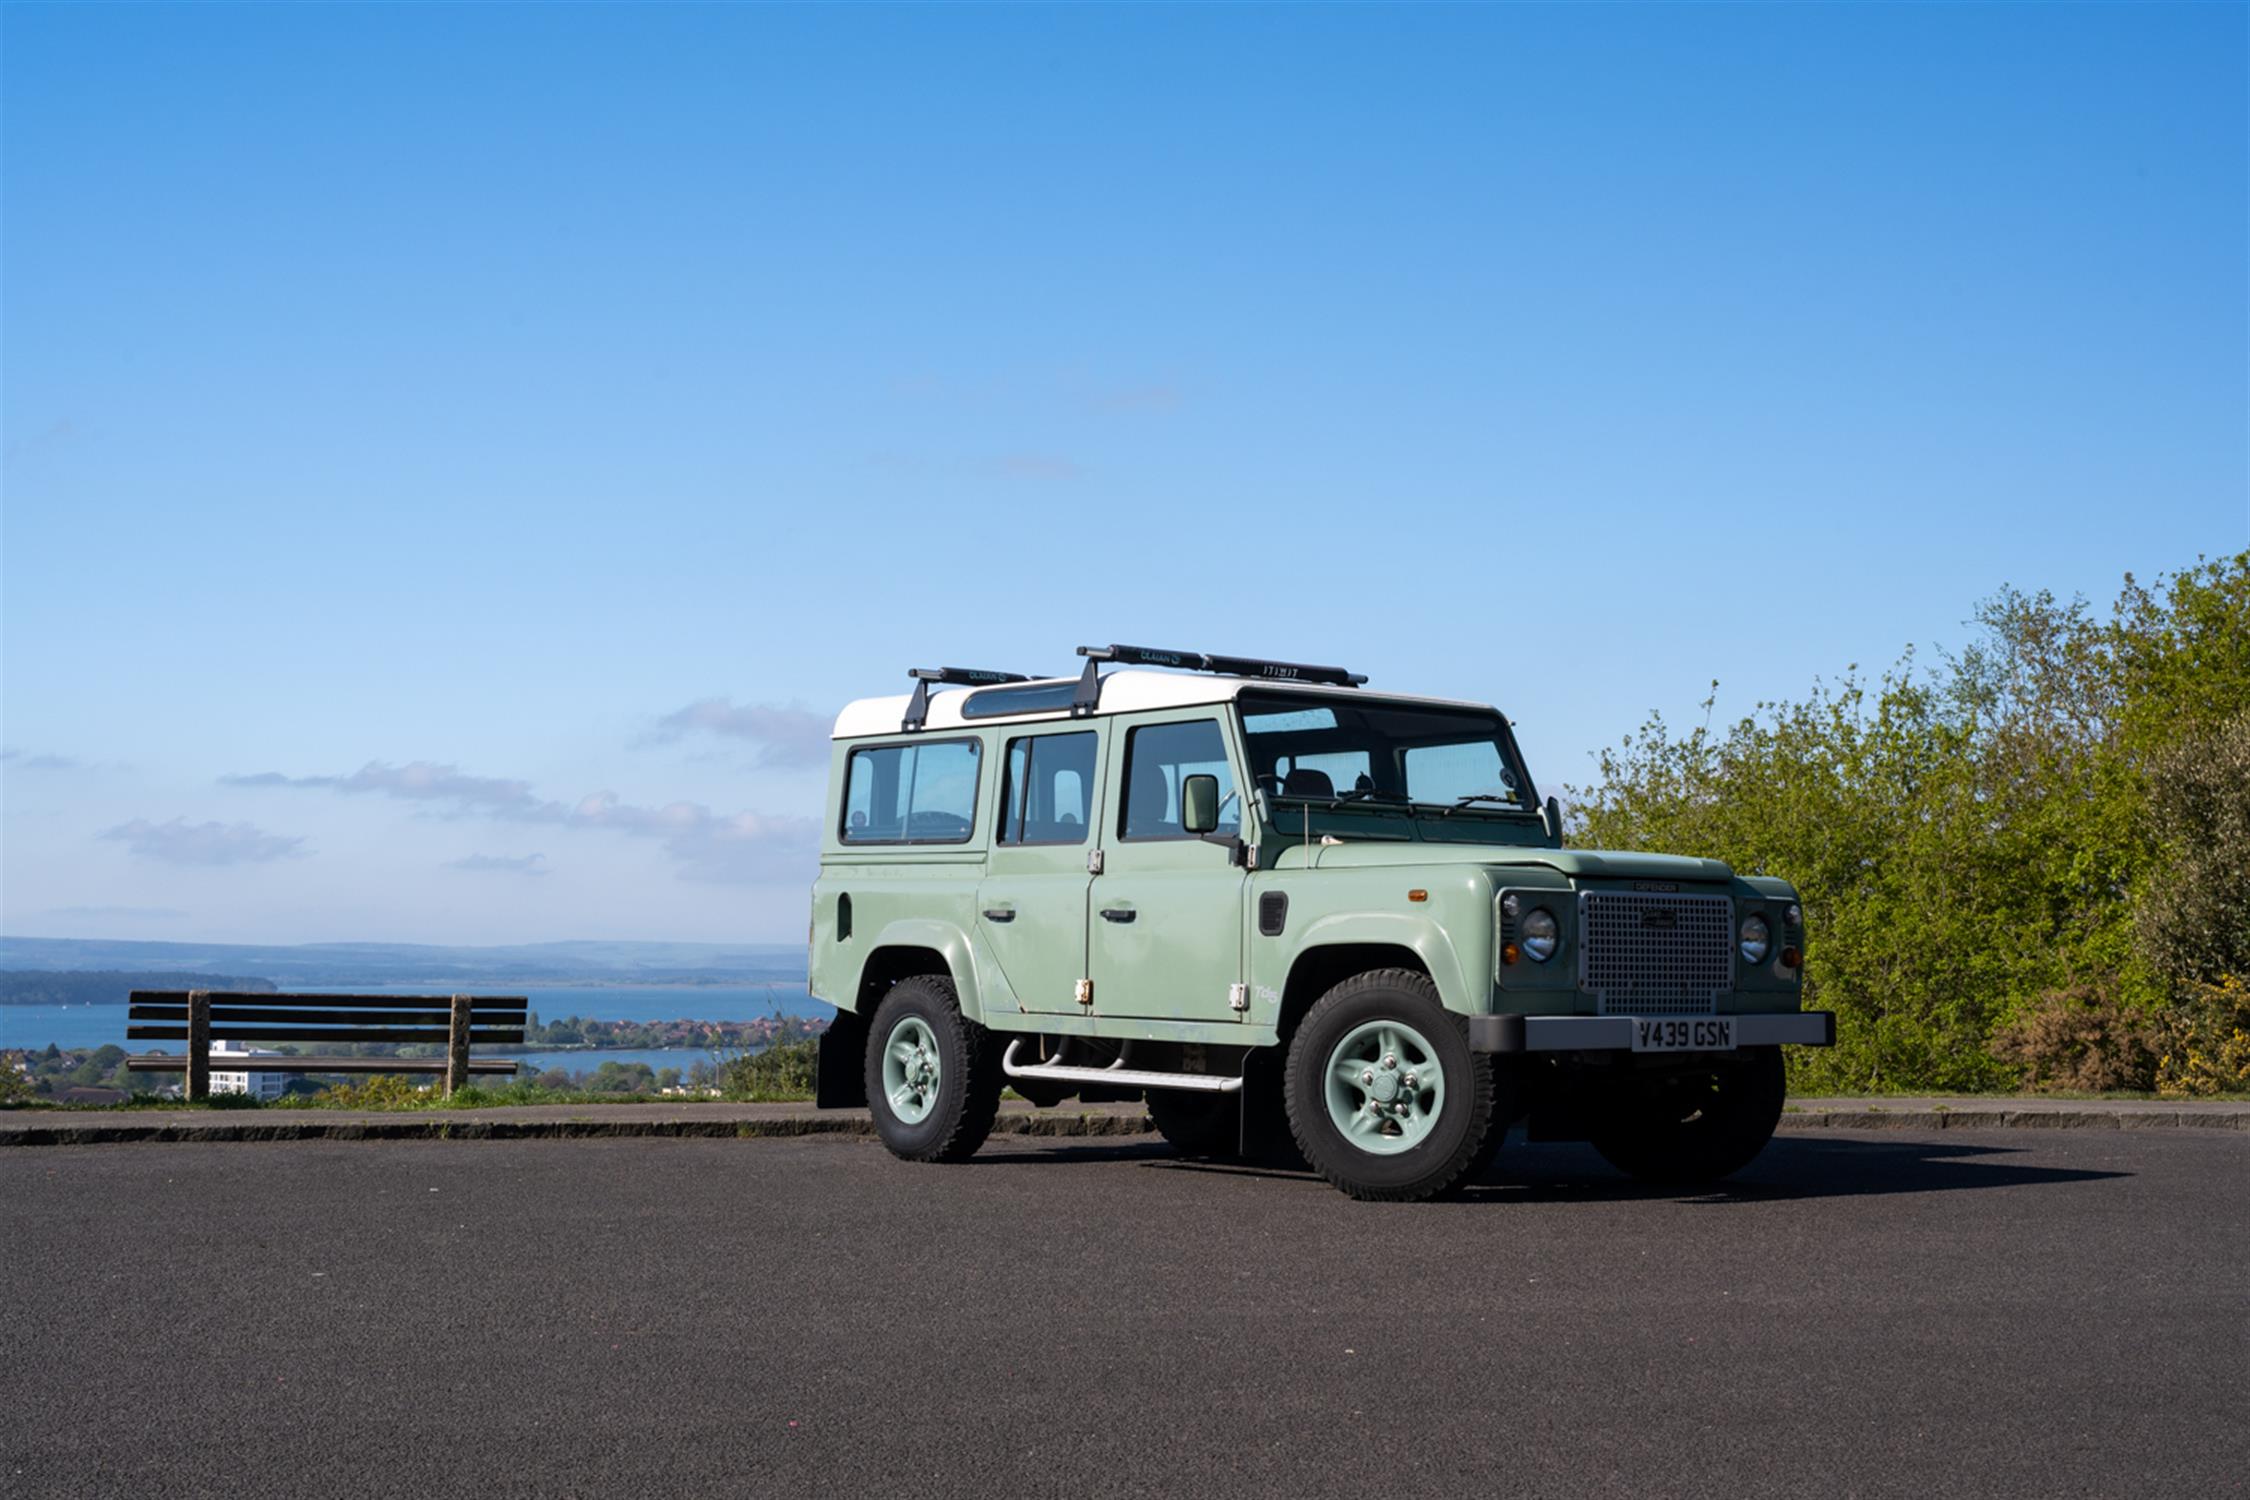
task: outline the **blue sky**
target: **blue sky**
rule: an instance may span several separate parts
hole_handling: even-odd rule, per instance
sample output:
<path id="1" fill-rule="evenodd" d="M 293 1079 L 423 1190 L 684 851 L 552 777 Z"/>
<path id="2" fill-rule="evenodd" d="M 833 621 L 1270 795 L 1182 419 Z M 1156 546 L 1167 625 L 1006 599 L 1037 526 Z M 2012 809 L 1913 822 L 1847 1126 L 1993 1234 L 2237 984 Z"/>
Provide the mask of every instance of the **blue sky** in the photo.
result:
<path id="1" fill-rule="evenodd" d="M 2238 6 L 1280 8 L 9 7 L 4 25 L 4 530 L 0 530 L 0 926 L 10 933 L 222 940 L 792 939 L 801 934 L 821 728 L 845 698 L 899 690 L 917 662 L 1065 671 L 1076 643 L 1110 639 L 1348 663 L 1383 686 L 1484 697 L 1508 707 L 1545 785 L 1576 780 L 1651 708 L 1689 715 L 1715 676 L 1728 712 L 1919 644 L 1959 643 L 1972 601 L 2005 583 L 2083 593 L 2250 543 L 2248 11 Z"/>

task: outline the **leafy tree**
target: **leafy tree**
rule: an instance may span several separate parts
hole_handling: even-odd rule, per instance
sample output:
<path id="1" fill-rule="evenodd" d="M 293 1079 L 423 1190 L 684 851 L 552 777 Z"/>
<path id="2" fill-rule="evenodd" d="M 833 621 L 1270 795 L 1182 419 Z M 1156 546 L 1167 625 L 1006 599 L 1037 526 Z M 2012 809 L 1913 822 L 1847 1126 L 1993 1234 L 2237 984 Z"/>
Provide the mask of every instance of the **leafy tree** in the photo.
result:
<path id="1" fill-rule="evenodd" d="M 2138 908 L 2139 938 L 2150 962 L 2169 978 L 2188 985 L 2217 985 L 2228 975 L 2250 977 L 2250 707 L 2206 733 L 2184 741 L 2156 759 L 2150 767 L 2150 813 L 2162 857 L 2142 887 Z"/>
<path id="2" fill-rule="evenodd" d="M 1807 1002 L 1838 1011 L 1839 1046 L 1793 1053 L 1793 1083 L 1800 1088 L 1987 1088 L 2039 1077 L 2135 1076 L 2145 1071 L 2146 1020 L 2185 1003 L 2181 982 L 2236 952 L 2227 894 L 2250 889 L 2232 726 L 2250 705 L 2250 552 L 2124 588 L 2106 621 L 2081 601 L 2005 589 L 1979 606 L 1969 647 L 1924 670 L 1911 652 L 1871 683 L 1853 668 L 1835 685 L 1817 682 L 1801 702 L 1765 703 L 1731 725 L 1704 724 L 1680 734 L 1657 715 L 1600 758 L 1596 784 L 1572 792 L 1575 841 L 1705 855 L 1796 882 L 1808 907 Z M 2114 1038 L 2145 1053 L 2052 1065 L 2028 1059 L 2017 1040 L 2034 1015 L 2053 1012 L 2039 1037 Z M 2221 937 L 2191 940 L 2184 928 L 2216 921 Z"/>

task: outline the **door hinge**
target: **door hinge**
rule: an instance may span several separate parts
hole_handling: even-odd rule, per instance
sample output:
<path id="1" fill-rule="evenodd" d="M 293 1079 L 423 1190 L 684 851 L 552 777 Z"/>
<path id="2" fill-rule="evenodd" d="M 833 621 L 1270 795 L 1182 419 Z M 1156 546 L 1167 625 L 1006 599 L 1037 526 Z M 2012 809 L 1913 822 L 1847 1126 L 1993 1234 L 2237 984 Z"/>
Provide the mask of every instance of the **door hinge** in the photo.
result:
<path id="1" fill-rule="evenodd" d="M 1099 875 L 1103 873 L 1104 867 L 1104 851 L 1097 848 L 1088 852 L 1087 859 L 1088 874 Z"/>
<path id="2" fill-rule="evenodd" d="M 1230 984 L 1228 991 L 1228 1002 L 1230 1009 L 1236 1012 L 1246 1011 L 1248 1007 L 1248 987 L 1246 983 L 1237 982 Z"/>
<path id="3" fill-rule="evenodd" d="M 1092 1006 L 1094 995 L 1094 984 L 1090 978 L 1082 978 L 1075 983 L 1075 998 L 1077 1003 L 1082 1006 Z"/>

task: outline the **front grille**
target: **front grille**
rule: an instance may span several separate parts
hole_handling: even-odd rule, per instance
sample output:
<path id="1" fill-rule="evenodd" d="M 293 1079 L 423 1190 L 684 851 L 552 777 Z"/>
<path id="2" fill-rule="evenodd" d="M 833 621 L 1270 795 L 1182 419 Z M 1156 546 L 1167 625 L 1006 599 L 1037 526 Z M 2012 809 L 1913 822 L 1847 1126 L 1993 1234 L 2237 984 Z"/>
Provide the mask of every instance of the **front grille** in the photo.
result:
<path id="1" fill-rule="evenodd" d="M 1727 896 L 1584 891 L 1580 896 L 1579 987 L 1597 998 L 1599 1013 L 1617 1015 L 1712 1014 L 1717 997 L 1731 992 L 1733 977 L 1732 906 Z"/>

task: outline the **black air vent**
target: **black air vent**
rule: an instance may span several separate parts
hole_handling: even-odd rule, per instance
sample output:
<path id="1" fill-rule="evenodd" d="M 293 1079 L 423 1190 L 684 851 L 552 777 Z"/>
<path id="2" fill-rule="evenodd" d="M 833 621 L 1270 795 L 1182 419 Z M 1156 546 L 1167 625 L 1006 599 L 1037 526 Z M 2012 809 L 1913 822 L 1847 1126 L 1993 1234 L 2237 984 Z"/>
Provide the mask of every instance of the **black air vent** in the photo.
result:
<path id="1" fill-rule="evenodd" d="M 1288 903 L 1287 894 L 1280 892 L 1266 892 L 1261 895 L 1258 904 L 1258 927 L 1261 934 L 1267 936 L 1279 936 L 1283 931 L 1286 923 Z"/>

